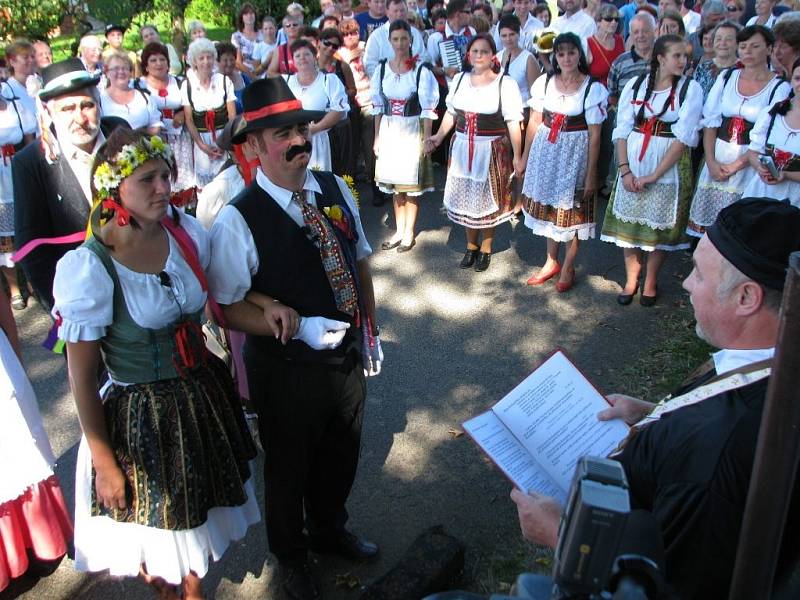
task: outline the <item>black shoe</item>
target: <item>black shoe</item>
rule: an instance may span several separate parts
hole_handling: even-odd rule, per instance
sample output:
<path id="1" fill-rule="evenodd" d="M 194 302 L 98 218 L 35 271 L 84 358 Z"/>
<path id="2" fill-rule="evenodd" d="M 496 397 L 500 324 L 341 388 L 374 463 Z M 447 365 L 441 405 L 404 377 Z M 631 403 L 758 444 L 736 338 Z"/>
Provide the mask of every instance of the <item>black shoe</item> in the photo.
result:
<path id="1" fill-rule="evenodd" d="M 637 285 L 632 294 L 626 294 L 622 293 L 617 296 L 617 300 L 618 304 L 625 306 L 632 304 L 633 297 L 638 293 L 639 286 Z"/>
<path id="2" fill-rule="evenodd" d="M 476 248 L 475 250 L 467 249 L 459 265 L 459 268 L 466 269 L 472 267 L 476 260 L 477 256 L 479 252 Z"/>
<path id="3" fill-rule="evenodd" d="M 416 243 L 415 239 L 408 245 L 402 245 L 402 244 L 397 247 L 397 252 L 400 253 L 404 253 L 409 251 L 414 247 Z"/>
<path id="4" fill-rule="evenodd" d="M 401 239 L 394 242 L 388 241 L 382 243 L 381 245 L 381 249 L 387 251 L 396 248 L 401 245 L 402 241 L 402 239 Z"/>
<path id="5" fill-rule="evenodd" d="M 640 305 L 644 307 L 651 307 L 655 305 L 658 296 L 657 292 L 654 296 L 649 296 L 642 293 L 640 297 Z"/>
<path id="6" fill-rule="evenodd" d="M 285 566 L 285 574 L 283 588 L 290 598 L 297 600 L 315 600 L 321 596 L 307 561 L 289 566 Z"/>
<path id="7" fill-rule="evenodd" d="M 475 272 L 482 272 L 487 270 L 490 264 L 491 258 L 491 253 L 479 252 L 475 261 L 474 268 Z"/>
<path id="8" fill-rule="evenodd" d="M 310 549 L 319 554 L 335 554 L 349 559 L 358 560 L 366 560 L 376 557 L 379 551 L 378 546 L 374 543 L 359 538 L 350 532 L 344 531 L 338 538 L 325 542 L 310 542 Z"/>

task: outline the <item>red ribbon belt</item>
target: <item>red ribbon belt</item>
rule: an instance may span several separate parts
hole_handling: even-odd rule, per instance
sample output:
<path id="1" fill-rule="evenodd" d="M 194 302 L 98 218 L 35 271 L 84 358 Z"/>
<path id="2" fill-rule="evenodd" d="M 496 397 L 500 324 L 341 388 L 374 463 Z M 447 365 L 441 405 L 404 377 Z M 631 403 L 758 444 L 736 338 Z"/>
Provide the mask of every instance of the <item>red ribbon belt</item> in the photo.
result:
<path id="1" fill-rule="evenodd" d="M 644 124 L 640 128 L 644 138 L 638 159 L 641 163 L 643 159 L 652 137 L 655 125 L 658 119 L 654 116 L 646 120 Z"/>
<path id="2" fill-rule="evenodd" d="M 399 100 L 389 99 L 390 109 L 391 115 L 396 116 L 403 116 L 404 112 L 404 109 L 406 102 L 405 100 Z"/>
<path id="3" fill-rule="evenodd" d="M 206 111 L 204 119 L 205 119 L 205 126 L 207 130 L 211 133 L 212 140 L 216 143 L 216 136 L 215 119 L 216 115 L 215 111 L 211 110 L 210 111 Z"/>
<path id="4" fill-rule="evenodd" d="M 468 138 L 468 170 L 471 171 L 473 162 L 475 143 L 475 137 L 477 129 L 477 125 L 478 113 L 470 112 L 464 112 L 465 122 L 465 132 Z"/>
<path id="5" fill-rule="evenodd" d="M 744 143 L 743 135 L 746 129 L 746 123 L 742 116 L 735 116 L 730 118 L 728 129 L 729 137 L 731 141 L 735 141 L 735 143 L 740 145 Z"/>
<path id="6" fill-rule="evenodd" d="M 550 131 L 547 138 L 549 143 L 556 143 L 558 137 L 563 127 L 566 120 L 566 115 L 561 113 L 552 113 L 552 117 L 550 125 Z"/>
<path id="7" fill-rule="evenodd" d="M 13 144 L 5 144 L 0 147 L 0 150 L 2 154 L 3 164 L 8 166 L 10 160 L 15 153 L 15 148 Z"/>
<path id="8" fill-rule="evenodd" d="M 172 109 L 164 108 L 160 110 L 161 114 L 163 118 L 169 119 L 173 119 L 176 112 Z"/>

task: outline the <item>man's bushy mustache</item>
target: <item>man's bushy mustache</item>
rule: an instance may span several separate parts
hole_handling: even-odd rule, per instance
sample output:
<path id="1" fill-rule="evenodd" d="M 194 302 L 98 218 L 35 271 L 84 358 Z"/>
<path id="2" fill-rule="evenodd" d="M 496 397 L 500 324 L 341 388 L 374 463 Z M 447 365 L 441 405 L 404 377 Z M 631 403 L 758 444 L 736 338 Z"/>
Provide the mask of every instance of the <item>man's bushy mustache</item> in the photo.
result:
<path id="1" fill-rule="evenodd" d="M 287 162 L 292 160 L 297 156 L 301 154 L 306 153 L 310 154 L 312 151 L 312 145 L 310 141 L 306 141 L 304 145 L 297 145 L 293 146 L 286 151 L 286 158 Z"/>

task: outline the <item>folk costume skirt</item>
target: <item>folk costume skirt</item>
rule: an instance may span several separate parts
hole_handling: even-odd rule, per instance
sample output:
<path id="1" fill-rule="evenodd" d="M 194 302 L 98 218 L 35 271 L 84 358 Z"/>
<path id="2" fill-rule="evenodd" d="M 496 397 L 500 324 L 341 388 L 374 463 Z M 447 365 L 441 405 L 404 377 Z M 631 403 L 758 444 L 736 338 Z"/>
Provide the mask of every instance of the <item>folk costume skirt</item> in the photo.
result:
<path id="1" fill-rule="evenodd" d="M 435 189 L 432 159 L 424 153 L 424 134 L 420 118 L 386 115 L 381 118 L 379 137 L 379 151 L 376 160 L 375 181 L 379 189 L 385 193 L 399 193 L 418 196 Z"/>
<path id="2" fill-rule="evenodd" d="M 143 562 L 148 573 L 176 584 L 191 571 L 202 577 L 207 571 L 210 557 L 217 561 L 231 542 L 244 536 L 249 525 L 258 522 L 260 516 L 251 479 L 251 461 L 256 454 L 232 380 L 221 360 L 208 355 L 206 363 L 188 371 L 183 377 L 125 386 L 112 384 L 106 395 L 104 409 L 110 440 L 127 481 L 126 509 L 109 510 L 97 503 L 91 457 L 84 438 L 79 450 L 76 484 L 76 569 L 93 571 L 108 569 L 112 575 L 136 576 Z"/>

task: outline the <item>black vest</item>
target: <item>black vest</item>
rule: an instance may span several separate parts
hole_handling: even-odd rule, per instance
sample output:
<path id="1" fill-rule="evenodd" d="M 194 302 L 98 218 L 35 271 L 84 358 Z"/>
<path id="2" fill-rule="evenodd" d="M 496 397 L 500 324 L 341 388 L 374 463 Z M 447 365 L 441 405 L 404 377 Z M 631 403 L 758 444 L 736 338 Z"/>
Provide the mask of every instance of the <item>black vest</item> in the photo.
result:
<path id="1" fill-rule="evenodd" d="M 341 346 L 333 350 L 315 350 L 299 340 L 292 340 L 285 346 L 271 336 L 247 335 L 247 343 L 265 353 L 301 362 L 341 364 L 351 351 L 360 352 L 360 331 L 351 317 L 337 309 L 333 293 L 321 262 L 319 250 L 309 238 L 306 229 L 298 226 L 277 203 L 254 181 L 250 186 L 231 202 L 242 215 L 251 232 L 259 258 L 259 270 L 252 276 L 251 289 L 265 294 L 296 310 L 301 317 L 321 316 L 351 323 Z M 354 229 L 354 216 L 350 213 L 333 174 L 328 172 L 312 172 L 323 193 L 316 193 L 316 203 L 320 211 L 337 204 L 342 207 Z M 355 257 L 355 240 L 347 240 L 337 228 L 333 227 L 346 255 Z M 358 274 L 352 273 L 357 280 Z"/>

